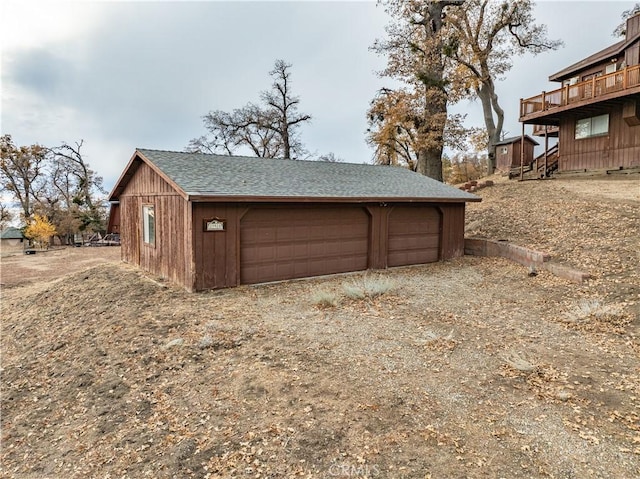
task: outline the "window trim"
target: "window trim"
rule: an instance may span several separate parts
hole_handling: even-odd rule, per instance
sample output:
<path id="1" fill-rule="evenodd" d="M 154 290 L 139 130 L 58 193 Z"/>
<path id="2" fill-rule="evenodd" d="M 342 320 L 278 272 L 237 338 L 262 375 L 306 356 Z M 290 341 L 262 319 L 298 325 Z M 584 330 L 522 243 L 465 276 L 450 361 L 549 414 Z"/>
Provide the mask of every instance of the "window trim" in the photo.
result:
<path id="1" fill-rule="evenodd" d="M 606 114 L 598 115 L 590 117 L 585 118 L 577 119 L 575 123 L 574 134 L 574 140 L 582 140 L 592 138 L 605 136 L 609 135 L 610 121 L 610 116 L 607 112 Z M 606 116 L 606 131 L 599 133 L 593 133 L 593 120 L 597 118 L 601 118 Z M 578 126 L 580 122 L 586 122 L 587 120 L 589 123 L 588 130 L 584 136 L 578 136 Z"/>
<path id="2" fill-rule="evenodd" d="M 148 246 L 155 247 L 156 241 L 157 224 L 155 216 L 155 204 L 142 204 L 142 243 Z M 152 219 L 152 222 L 147 220 Z"/>

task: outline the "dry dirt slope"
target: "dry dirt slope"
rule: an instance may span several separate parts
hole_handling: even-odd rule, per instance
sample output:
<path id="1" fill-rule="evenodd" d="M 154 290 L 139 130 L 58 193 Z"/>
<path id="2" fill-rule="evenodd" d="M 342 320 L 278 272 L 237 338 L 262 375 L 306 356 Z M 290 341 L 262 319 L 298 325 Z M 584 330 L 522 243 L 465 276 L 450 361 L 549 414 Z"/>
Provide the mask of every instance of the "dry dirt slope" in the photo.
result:
<path id="1" fill-rule="evenodd" d="M 637 271 L 628 261 L 637 255 L 638 203 L 633 199 L 615 199 L 578 193 L 558 182 L 522 184 L 506 183 L 481 191 L 486 201 L 472 207 L 468 217 L 474 232 L 548 250 L 567 262 L 592 270 L 598 278 L 584 285 L 573 285 L 546 273 L 529 278 L 525 269 L 501 260 L 475 258 L 383 272 L 193 294 L 157 284 L 126 265 L 103 265 L 51 282 L 41 282 L 2 291 L 2 476 L 22 478 L 149 477 L 358 477 L 411 478 L 488 477 L 631 478 L 640 476 L 640 346 L 637 310 Z M 529 210 L 526 223 L 499 206 L 509 202 L 527 208 L 516 195 L 520 187 L 531 201 L 566 217 L 558 222 Z M 603 227 L 586 242 L 571 234 L 593 209 L 618 229 Z M 383 286 L 384 295 L 352 297 L 373 285 Z M 318 307 L 318 292 L 338 302 L 336 306 Z M 598 209 L 603 202 L 612 202 L 609 210 Z"/>

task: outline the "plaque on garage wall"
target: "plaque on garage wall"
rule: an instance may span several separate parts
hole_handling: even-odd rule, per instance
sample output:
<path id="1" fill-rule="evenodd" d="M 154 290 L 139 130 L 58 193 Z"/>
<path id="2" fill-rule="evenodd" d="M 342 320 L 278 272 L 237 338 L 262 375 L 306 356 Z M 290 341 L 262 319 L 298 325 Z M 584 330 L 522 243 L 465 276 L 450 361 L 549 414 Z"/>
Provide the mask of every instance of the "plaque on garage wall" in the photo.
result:
<path id="1" fill-rule="evenodd" d="M 217 232 L 226 231 L 226 221 L 222 219 L 216 218 L 211 219 L 204 219 L 204 232 Z"/>

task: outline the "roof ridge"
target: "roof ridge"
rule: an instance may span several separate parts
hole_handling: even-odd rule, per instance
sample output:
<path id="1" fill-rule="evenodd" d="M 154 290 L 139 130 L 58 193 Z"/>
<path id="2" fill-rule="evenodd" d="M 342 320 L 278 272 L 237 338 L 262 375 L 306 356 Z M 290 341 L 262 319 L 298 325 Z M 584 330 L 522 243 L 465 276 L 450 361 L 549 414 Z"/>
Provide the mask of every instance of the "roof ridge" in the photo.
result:
<path id="1" fill-rule="evenodd" d="M 357 163 L 346 161 L 331 162 L 319 160 L 307 159 L 290 159 L 275 157 L 265 157 L 242 155 L 238 155 L 218 154 L 202 152 L 191 152 L 161 149 L 141 148 L 136 147 L 136 151 L 149 151 L 167 153 L 186 155 L 199 155 L 207 157 L 236 158 L 244 158 L 254 160 L 266 160 L 289 161 L 298 163 L 302 162 L 320 164 L 344 164 L 351 165 L 374 166 L 386 166 L 395 167 L 398 165 L 380 165 L 369 163 Z"/>

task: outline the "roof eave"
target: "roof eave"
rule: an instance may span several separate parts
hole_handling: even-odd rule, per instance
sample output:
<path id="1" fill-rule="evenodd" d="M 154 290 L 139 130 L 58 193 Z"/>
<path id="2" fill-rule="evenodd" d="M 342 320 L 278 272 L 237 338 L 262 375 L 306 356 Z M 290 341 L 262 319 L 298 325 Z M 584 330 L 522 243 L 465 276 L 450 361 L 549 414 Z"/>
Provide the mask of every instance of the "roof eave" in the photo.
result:
<path id="1" fill-rule="evenodd" d="M 640 32 L 628 40 L 624 40 L 603 49 L 567 67 L 556 73 L 549 76 L 549 81 L 554 81 L 559 82 L 571 77 L 579 71 L 597 64 L 610 57 L 617 56 L 621 53 L 631 44 L 640 38 Z"/>
<path id="2" fill-rule="evenodd" d="M 187 192 L 187 200 L 193 202 L 226 202 L 230 203 L 237 202 L 271 203 L 275 202 L 282 203 L 408 203 L 455 203 L 478 202 L 483 198 L 473 195 L 466 197 L 385 197 L 381 196 L 371 197 L 326 197 L 304 196 L 262 196 L 240 195 L 215 195 L 207 193 L 191 192 Z"/>

